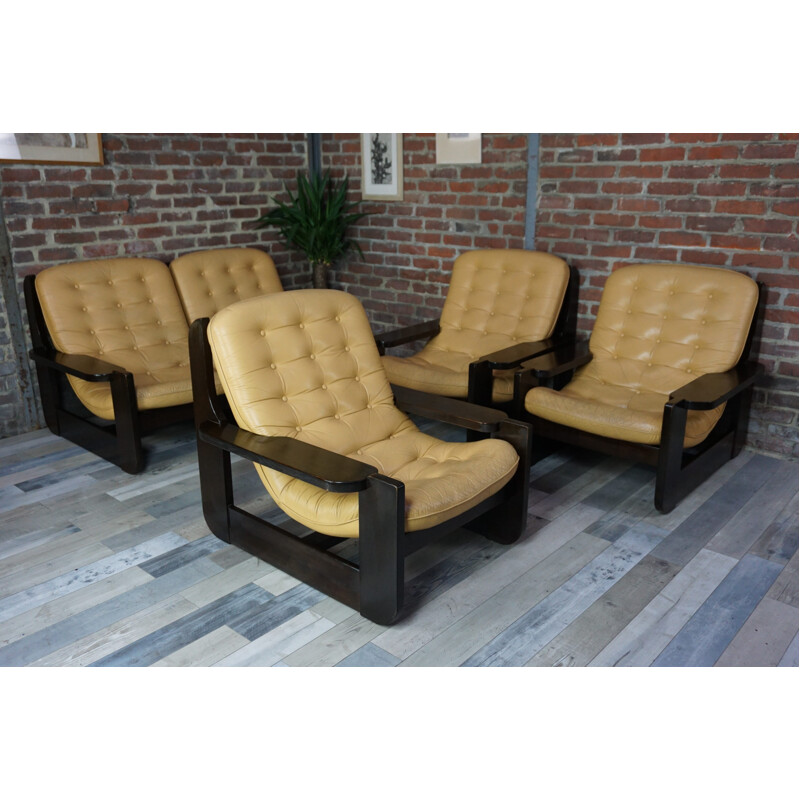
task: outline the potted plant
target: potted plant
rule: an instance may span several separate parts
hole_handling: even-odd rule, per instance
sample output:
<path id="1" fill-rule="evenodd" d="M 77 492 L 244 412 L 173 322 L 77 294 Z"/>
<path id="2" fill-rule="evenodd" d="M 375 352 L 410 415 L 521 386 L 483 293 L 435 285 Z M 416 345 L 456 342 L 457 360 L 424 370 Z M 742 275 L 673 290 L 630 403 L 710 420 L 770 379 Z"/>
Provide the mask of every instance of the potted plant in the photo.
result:
<path id="1" fill-rule="evenodd" d="M 367 214 L 354 211 L 360 201 L 347 201 L 348 181 L 347 176 L 337 185 L 327 170 L 324 174 L 314 173 L 309 180 L 303 172 L 298 172 L 296 196 L 283 184 L 290 200 L 286 203 L 276 200 L 277 206 L 256 220 L 255 226 L 259 228 L 276 226 L 288 245 L 305 253 L 312 267 L 314 288 L 325 288 L 327 284 L 327 272 L 330 266 L 353 247 L 363 256 L 359 244 L 346 235 L 347 228 Z"/>

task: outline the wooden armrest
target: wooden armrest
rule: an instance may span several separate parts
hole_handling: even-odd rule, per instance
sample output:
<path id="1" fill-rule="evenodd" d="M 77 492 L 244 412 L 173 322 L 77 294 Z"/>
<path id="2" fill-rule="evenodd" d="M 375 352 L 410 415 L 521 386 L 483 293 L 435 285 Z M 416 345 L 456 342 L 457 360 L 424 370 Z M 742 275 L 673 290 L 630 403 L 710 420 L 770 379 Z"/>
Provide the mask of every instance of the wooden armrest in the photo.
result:
<path id="1" fill-rule="evenodd" d="M 551 338 L 543 340 L 530 342 L 521 342 L 498 351 L 485 355 L 473 363 L 489 362 L 490 369 L 510 369 L 518 366 L 526 361 L 560 346 L 563 342 Z"/>
<path id="2" fill-rule="evenodd" d="M 112 373 L 126 373 L 125 369 L 88 355 L 68 354 L 57 351 L 46 351 L 35 349 L 30 352 L 31 359 L 36 362 L 58 371 L 75 376 L 87 381 L 97 382 L 110 380 Z"/>
<path id="3" fill-rule="evenodd" d="M 437 334 L 440 329 L 440 319 L 435 319 L 402 328 L 375 334 L 374 338 L 377 345 L 382 352 L 388 347 L 397 346 L 405 343 L 423 338 L 428 338 Z"/>
<path id="4" fill-rule="evenodd" d="M 523 368 L 538 378 L 550 378 L 574 369 L 591 361 L 592 357 L 586 340 L 572 342 L 556 348 L 522 364 Z"/>
<path id="5" fill-rule="evenodd" d="M 738 365 L 723 373 L 711 373 L 700 376 L 671 394 L 669 400 L 669 405 L 680 405 L 692 410 L 706 410 L 714 408 L 727 401 L 740 392 L 751 386 L 764 373 L 764 367 L 756 362 L 747 362 Z"/>
<path id="6" fill-rule="evenodd" d="M 340 493 L 360 491 L 368 487 L 368 478 L 379 473 L 376 468 L 359 461 L 289 437 L 267 437 L 252 433 L 229 423 L 220 424 L 210 421 L 203 421 L 198 428 L 198 436 L 202 441 L 245 458 L 249 460 L 327 490 Z"/>
<path id="7" fill-rule="evenodd" d="M 457 399 L 435 395 L 392 384 L 397 407 L 406 412 L 448 423 L 467 429 L 483 432 L 493 432 L 498 430 L 501 422 L 507 419 L 507 415 L 503 412 Z"/>

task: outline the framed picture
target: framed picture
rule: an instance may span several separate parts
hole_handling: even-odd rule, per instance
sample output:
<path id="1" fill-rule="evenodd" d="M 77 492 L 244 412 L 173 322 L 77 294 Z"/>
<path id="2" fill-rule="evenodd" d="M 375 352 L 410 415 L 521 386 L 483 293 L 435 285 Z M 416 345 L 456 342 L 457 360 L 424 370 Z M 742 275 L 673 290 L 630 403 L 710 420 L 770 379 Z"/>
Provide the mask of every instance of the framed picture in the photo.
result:
<path id="1" fill-rule="evenodd" d="M 0 162 L 19 163 L 72 164 L 96 165 L 103 164 L 103 155 L 101 134 L 97 133 L 0 133 Z"/>
<path id="2" fill-rule="evenodd" d="M 403 196 L 403 166 L 402 133 L 362 133 L 362 198 L 372 200 L 401 200 Z"/>
<path id="3" fill-rule="evenodd" d="M 436 164 L 464 164 L 481 163 L 481 149 L 482 141 L 480 133 L 436 133 Z"/>

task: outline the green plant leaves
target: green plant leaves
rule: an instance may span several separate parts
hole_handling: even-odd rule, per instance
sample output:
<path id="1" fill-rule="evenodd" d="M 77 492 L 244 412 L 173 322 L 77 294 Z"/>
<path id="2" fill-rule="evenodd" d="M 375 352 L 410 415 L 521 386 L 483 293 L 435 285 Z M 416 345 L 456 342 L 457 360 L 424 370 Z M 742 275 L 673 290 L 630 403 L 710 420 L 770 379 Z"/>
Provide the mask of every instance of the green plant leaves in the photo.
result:
<path id="1" fill-rule="evenodd" d="M 284 188 L 289 197 L 289 203 L 276 200 L 276 207 L 255 221 L 255 227 L 261 228 L 271 226 L 276 227 L 289 246 L 304 252 L 311 263 L 331 264 L 353 247 L 363 257 L 359 244 L 346 236 L 347 228 L 365 216 L 365 212 L 356 211 L 360 201 L 347 202 L 348 180 L 346 176 L 339 184 L 331 178 L 330 171 L 314 174 L 309 180 L 303 172 L 297 172 L 297 194 L 293 195 L 285 183 Z"/>

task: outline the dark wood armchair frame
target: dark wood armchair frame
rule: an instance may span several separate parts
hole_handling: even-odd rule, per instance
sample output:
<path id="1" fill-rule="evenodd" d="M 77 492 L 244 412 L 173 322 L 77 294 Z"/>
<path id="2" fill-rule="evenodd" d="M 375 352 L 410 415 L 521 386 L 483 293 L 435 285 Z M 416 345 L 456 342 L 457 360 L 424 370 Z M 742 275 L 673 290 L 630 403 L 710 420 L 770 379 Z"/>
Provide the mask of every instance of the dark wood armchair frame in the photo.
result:
<path id="1" fill-rule="evenodd" d="M 492 400 L 493 370 L 519 369 L 524 362 L 552 350 L 565 341 L 575 339 L 577 323 L 578 276 L 574 267 L 569 267 L 569 277 L 565 295 L 552 336 L 544 340 L 533 342 L 522 342 L 484 356 L 469 365 L 467 401 L 482 406 L 507 410 L 513 409 L 513 400 L 497 404 Z M 432 320 L 378 334 L 374 337 L 380 353 L 384 355 L 387 348 L 422 339 L 430 339 L 440 332 L 440 317 Z"/>
<path id="2" fill-rule="evenodd" d="M 575 369 L 589 362 L 592 358 L 587 341 L 570 342 L 523 364 L 524 369 L 516 374 L 512 416 L 532 424 L 534 437 L 532 463 L 538 461 L 563 443 L 645 463 L 656 467 L 655 508 L 666 514 L 726 462 L 739 454 L 745 442 L 753 388 L 765 369 L 751 357 L 751 349 L 763 322 L 764 286 L 759 282 L 759 299 L 743 352 L 738 363 L 726 372 L 700 376 L 671 394 L 664 407 L 660 445 L 648 445 L 629 442 L 590 433 L 536 417 L 523 408 L 526 394 L 532 387 L 543 386 L 559 389 L 568 383 Z M 726 402 L 722 416 L 704 441 L 690 448 L 683 447 L 688 410 L 712 410 Z"/>
<path id="3" fill-rule="evenodd" d="M 190 353 L 202 502 L 205 519 L 211 531 L 221 540 L 238 546 L 356 610 L 375 623 L 389 625 L 398 617 L 404 602 L 404 557 L 452 530 L 464 527 L 507 545 L 517 540 L 526 526 L 530 460 L 531 430 L 526 423 L 510 420 L 505 413 L 394 386 L 396 404 L 405 411 L 444 421 L 511 442 L 521 460 L 514 477 L 503 489 L 459 517 L 428 530 L 406 533 L 404 529 L 404 483 L 380 474 L 373 466 L 288 437 L 264 437 L 239 428 L 231 419 L 226 406 L 215 394 L 211 351 L 207 339 L 208 319 L 199 319 L 190 327 Z M 344 539 L 313 532 L 303 537 L 269 522 L 235 505 L 230 457 L 232 453 L 332 492 L 359 492 L 359 564 L 327 551 Z"/>
<path id="4" fill-rule="evenodd" d="M 55 349 L 46 325 L 35 287 L 35 275 L 27 275 L 23 285 L 33 348 L 29 354 L 36 367 L 43 413 L 49 430 L 133 474 L 141 472 L 145 464 L 141 436 L 158 428 L 192 418 L 192 404 L 142 411 L 138 410 L 133 373 L 93 356 L 66 354 Z M 90 382 L 106 381 L 110 384 L 114 413 L 114 422 L 101 420 L 90 414 L 80 402 L 66 379 L 68 374 Z"/>

